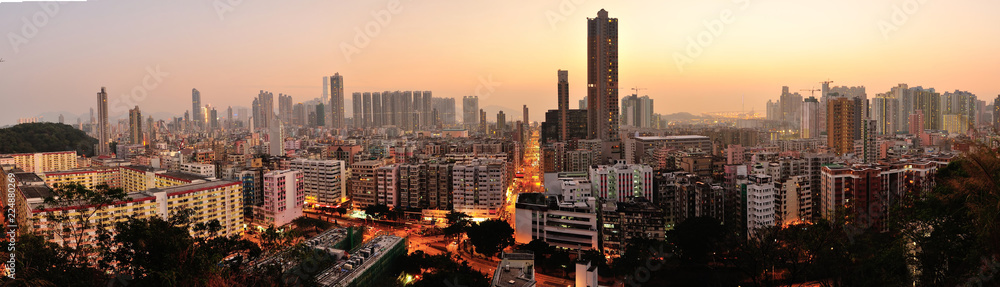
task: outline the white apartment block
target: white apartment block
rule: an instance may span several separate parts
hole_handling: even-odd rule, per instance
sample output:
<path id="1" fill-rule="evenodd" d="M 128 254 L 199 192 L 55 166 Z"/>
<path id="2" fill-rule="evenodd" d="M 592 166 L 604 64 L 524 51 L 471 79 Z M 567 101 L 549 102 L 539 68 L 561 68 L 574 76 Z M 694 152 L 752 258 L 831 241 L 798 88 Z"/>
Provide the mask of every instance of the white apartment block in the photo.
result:
<path id="1" fill-rule="evenodd" d="M 305 198 L 303 175 L 301 171 L 285 170 L 276 170 L 264 174 L 263 195 L 263 205 L 260 210 L 259 218 L 261 223 L 272 224 L 275 226 L 282 226 L 301 216 Z"/>
<path id="2" fill-rule="evenodd" d="M 214 165 L 210 164 L 194 163 L 186 163 L 180 165 L 180 171 L 200 175 L 209 178 L 215 178 L 216 173 L 216 169 Z"/>
<path id="3" fill-rule="evenodd" d="M 590 181 L 593 186 L 593 192 L 595 197 L 615 202 L 625 202 L 632 197 L 643 197 L 653 203 L 653 190 L 652 167 L 647 165 L 631 164 L 625 164 L 624 161 L 620 161 L 614 165 L 605 165 L 595 166 L 590 168 Z"/>
<path id="4" fill-rule="evenodd" d="M 747 204 L 746 219 L 747 224 L 748 238 L 753 238 L 757 229 L 775 225 L 775 187 L 770 176 L 759 174 L 749 176 L 749 182 L 746 187 Z"/>
<path id="5" fill-rule="evenodd" d="M 346 165 L 344 161 L 338 160 L 322 160 L 296 159 L 289 162 L 289 169 L 299 171 L 303 173 L 304 188 L 306 195 L 306 200 L 311 204 L 316 204 L 328 206 L 334 206 L 342 202 L 346 199 L 347 179 L 345 174 L 346 170 Z"/>
<path id="6" fill-rule="evenodd" d="M 507 161 L 495 159 L 474 159 L 474 160 L 457 163 L 452 171 L 453 177 L 453 203 L 455 211 L 466 213 L 473 217 L 485 218 L 496 218 L 506 198 L 507 166 Z"/>

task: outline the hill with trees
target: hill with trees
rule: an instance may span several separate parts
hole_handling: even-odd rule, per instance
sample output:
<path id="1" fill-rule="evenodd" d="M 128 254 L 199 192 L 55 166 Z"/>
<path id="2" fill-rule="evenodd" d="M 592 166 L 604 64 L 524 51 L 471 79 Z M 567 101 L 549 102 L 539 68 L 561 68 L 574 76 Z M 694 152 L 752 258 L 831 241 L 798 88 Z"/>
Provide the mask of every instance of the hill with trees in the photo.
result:
<path id="1" fill-rule="evenodd" d="M 0 154 L 69 151 L 77 151 L 80 155 L 94 156 L 94 148 L 98 141 L 82 131 L 65 124 L 53 123 L 28 123 L 0 129 Z"/>

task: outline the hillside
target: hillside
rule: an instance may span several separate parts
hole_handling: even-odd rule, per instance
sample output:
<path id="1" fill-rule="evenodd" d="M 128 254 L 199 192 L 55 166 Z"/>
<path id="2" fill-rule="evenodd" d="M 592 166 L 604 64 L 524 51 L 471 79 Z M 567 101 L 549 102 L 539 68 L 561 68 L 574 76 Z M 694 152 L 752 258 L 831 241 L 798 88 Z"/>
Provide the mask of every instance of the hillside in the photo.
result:
<path id="1" fill-rule="evenodd" d="M 92 156 L 94 152 L 94 147 L 98 141 L 85 133 L 68 125 L 55 123 L 31 123 L 29 124 L 21 124 L 0 130 L 0 154 L 15 153 L 48 152 L 76 150 L 80 155 Z"/>

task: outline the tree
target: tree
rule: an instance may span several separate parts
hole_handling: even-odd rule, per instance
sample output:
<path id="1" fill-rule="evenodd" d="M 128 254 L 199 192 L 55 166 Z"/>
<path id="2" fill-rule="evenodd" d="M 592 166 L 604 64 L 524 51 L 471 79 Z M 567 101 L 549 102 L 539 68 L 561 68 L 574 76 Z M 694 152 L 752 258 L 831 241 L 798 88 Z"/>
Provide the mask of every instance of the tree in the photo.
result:
<path id="1" fill-rule="evenodd" d="M 97 251 L 96 237 L 92 237 L 88 230 L 94 230 L 98 234 L 106 233 L 109 226 L 102 220 L 94 220 L 96 216 L 103 214 L 106 207 L 115 203 L 125 201 L 126 195 L 121 188 L 111 188 L 106 184 L 102 184 L 90 189 L 76 182 L 68 184 L 53 184 L 52 194 L 44 199 L 41 209 L 73 208 L 74 212 L 46 212 L 46 219 L 51 222 L 52 230 L 49 235 L 64 242 L 75 242 L 75 244 L 64 245 L 70 250 L 68 260 L 74 264 L 83 264 L 87 260 L 86 255 Z"/>
<path id="2" fill-rule="evenodd" d="M 489 256 L 495 256 L 505 248 L 511 246 L 515 243 L 513 236 L 514 232 L 513 228 L 505 221 L 494 219 L 490 219 L 477 224 L 476 222 L 466 228 L 466 234 L 469 238 L 470 242 L 475 248 L 475 252 Z"/>
<path id="3" fill-rule="evenodd" d="M 707 262 L 709 254 L 718 250 L 719 244 L 726 235 L 725 228 L 716 219 L 709 217 L 694 217 L 686 220 L 677 225 L 674 231 L 669 232 L 667 237 L 673 244 L 679 248 L 681 257 L 692 262 L 699 263 L 703 263 Z"/>
<path id="4" fill-rule="evenodd" d="M 460 221 L 464 221 L 469 219 L 471 217 L 467 214 L 462 212 L 450 211 L 446 216 L 446 218 L 449 224 L 453 224 Z"/>
<path id="5" fill-rule="evenodd" d="M 382 219 L 386 216 L 391 212 L 388 206 L 384 204 L 377 204 L 373 205 L 369 205 L 363 209 L 365 213 L 375 219 Z"/>
<path id="6" fill-rule="evenodd" d="M 331 223 L 323 220 L 308 217 L 304 216 L 301 216 L 291 221 L 298 228 L 302 230 L 311 230 L 318 233 L 330 228 L 332 225 Z"/>

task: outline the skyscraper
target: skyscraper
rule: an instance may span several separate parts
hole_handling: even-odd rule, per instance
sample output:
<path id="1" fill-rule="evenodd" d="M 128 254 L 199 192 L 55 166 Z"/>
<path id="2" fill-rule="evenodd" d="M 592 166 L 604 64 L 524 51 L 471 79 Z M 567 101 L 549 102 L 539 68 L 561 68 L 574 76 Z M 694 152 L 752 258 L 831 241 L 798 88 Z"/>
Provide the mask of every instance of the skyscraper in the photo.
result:
<path id="1" fill-rule="evenodd" d="M 653 104 L 653 100 L 646 96 L 640 97 L 636 94 L 635 94 L 624 97 L 621 101 L 621 114 L 624 122 L 621 124 L 636 127 L 641 127 L 645 128 L 652 127 Z"/>
<path id="2" fill-rule="evenodd" d="M 600 139 L 604 141 L 612 141 L 617 140 L 619 127 L 618 84 L 618 19 L 608 17 L 608 12 L 602 9 L 598 13 L 598 18 L 588 18 L 588 77 L 588 126 L 591 139 Z"/>
<path id="3" fill-rule="evenodd" d="M 854 122 L 855 102 L 853 98 L 837 95 L 828 98 L 827 113 L 828 146 L 838 155 L 842 155 L 853 152 L 854 134 L 855 127 Z"/>
<path id="4" fill-rule="evenodd" d="M 129 139 L 131 144 L 143 144 L 143 138 L 142 129 L 143 119 L 140 111 L 138 106 L 135 106 L 135 108 L 129 110 L 130 135 Z"/>
<path id="5" fill-rule="evenodd" d="M 505 114 L 502 110 L 498 112 L 497 117 L 497 134 L 501 136 L 506 129 L 506 127 Z"/>
<path id="6" fill-rule="evenodd" d="M 372 117 L 372 97 L 371 92 L 364 92 L 362 99 L 362 126 L 365 128 L 374 128 Z"/>
<path id="7" fill-rule="evenodd" d="M 293 101 L 292 97 L 289 95 L 279 94 L 279 117 L 282 123 L 287 125 L 291 123 L 292 119 L 292 115 Z"/>
<path id="8" fill-rule="evenodd" d="M 203 124 L 202 120 L 204 116 L 201 112 L 201 103 L 200 92 L 196 89 L 192 89 L 192 112 L 191 116 L 193 120 L 192 125 L 195 127 L 199 127 Z"/>
<path id="9" fill-rule="evenodd" d="M 109 143 L 109 135 L 108 110 L 107 95 L 105 87 L 101 87 L 101 91 L 97 95 L 98 117 L 97 127 L 98 133 L 98 140 L 99 140 L 96 152 L 98 156 L 103 155 L 110 155 L 108 143 Z"/>
<path id="10" fill-rule="evenodd" d="M 352 118 L 353 126 L 355 129 L 359 128 L 363 128 L 363 107 L 362 92 L 353 92 L 352 95 L 352 108 L 353 114 Z"/>
<path id="11" fill-rule="evenodd" d="M 560 121 L 559 141 L 566 141 L 567 137 L 567 119 L 569 107 L 568 71 L 564 70 L 558 70 L 557 73 L 558 80 L 557 85 L 558 103 L 558 107 L 560 115 Z"/>
<path id="12" fill-rule="evenodd" d="M 890 135 L 895 133 L 899 129 L 897 126 L 899 107 L 898 108 L 899 100 L 891 93 L 886 93 L 884 94 L 879 94 L 871 100 L 871 106 L 870 108 L 871 118 L 876 121 L 877 126 L 876 130 L 879 135 Z"/>
<path id="13" fill-rule="evenodd" d="M 262 90 L 259 92 L 258 99 L 259 109 L 260 115 L 255 115 L 260 117 L 259 123 L 261 128 L 268 128 L 274 124 L 274 115 L 273 94 Z"/>
<path id="14" fill-rule="evenodd" d="M 525 125 L 529 125 L 530 127 L 529 112 L 527 105 L 523 105 L 523 116 L 522 121 L 523 121 Z"/>
<path id="15" fill-rule="evenodd" d="M 801 125 L 801 130 L 800 134 L 801 138 L 818 138 L 820 129 L 819 126 L 819 101 L 814 97 L 808 97 L 803 102 Z"/>
<path id="16" fill-rule="evenodd" d="M 433 105 L 433 99 L 431 91 L 423 91 L 422 105 L 422 109 L 421 122 L 424 128 L 430 128 L 436 124 L 433 115 L 432 117 Z"/>
<path id="17" fill-rule="evenodd" d="M 371 95 L 372 124 L 376 128 L 381 127 L 385 125 L 384 118 L 384 112 L 382 96 L 381 92 L 373 92 Z"/>
<path id="18" fill-rule="evenodd" d="M 998 95 L 993 104 L 993 123 L 994 133 L 1000 133 L 1000 95 Z"/>
<path id="19" fill-rule="evenodd" d="M 472 129 L 478 126 L 479 122 L 478 112 L 479 110 L 479 104 L 477 96 L 464 96 L 463 99 L 463 123 L 467 129 Z"/>
<path id="20" fill-rule="evenodd" d="M 344 128 L 345 111 L 344 110 L 344 98 L 343 77 L 338 73 L 334 73 L 336 74 L 330 77 L 330 109 L 331 111 L 330 116 L 332 117 L 331 124 L 332 124 L 331 128 L 336 129 Z"/>

